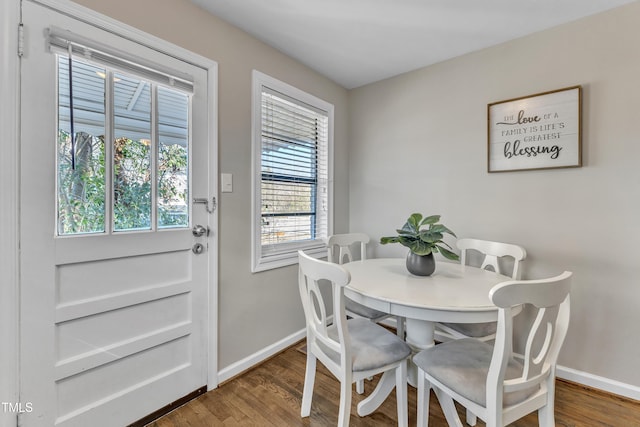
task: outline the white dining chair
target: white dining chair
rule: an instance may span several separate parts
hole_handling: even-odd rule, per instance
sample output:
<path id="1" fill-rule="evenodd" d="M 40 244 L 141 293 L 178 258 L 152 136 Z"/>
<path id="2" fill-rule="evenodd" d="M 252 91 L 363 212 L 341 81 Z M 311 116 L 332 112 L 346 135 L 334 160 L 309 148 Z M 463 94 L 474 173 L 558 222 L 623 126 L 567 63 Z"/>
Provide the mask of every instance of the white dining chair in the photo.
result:
<path id="1" fill-rule="evenodd" d="M 307 360 L 301 410 L 301 416 L 306 417 L 310 415 L 317 359 L 340 381 L 340 402 L 337 426 L 348 426 L 350 417 L 352 386 L 354 382 L 382 373 L 383 377 L 379 381 L 377 388 L 383 384 L 386 376 L 395 375 L 395 383 L 398 419 L 398 426 L 408 426 L 407 369 L 407 360 L 411 353 L 410 347 L 400 338 L 388 330 L 366 319 L 358 318 L 346 319 L 344 289 L 350 281 L 350 275 L 342 266 L 313 258 L 299 250 L 299 289 L 306 320 L 307 344 Z M 377 389 L 369 396 L 357 405 L 359 416 L 369 415 L 361 409 L 368 407 L 371 399 L 375 399 Z M 325 295 L 332 295 L 333 309 L 333 323 L 329 323 L 329 312 Z M 322 291 L 323 286 L 329 286 L 332 288 Z"/>
<path id="2" fill-rule="evenodd" d="M 359 260 L 365 260 L 367 257 L 366 249 L 371 237 L 364 233 L 347 233 L 345 234 L 337 234 L 330 236 L 327 240 L 327 260 L 341 265 L 347 262 L 352 262 L 355 258 L 352 249 L 359 247 Z M 371 308 L 345 297 L 345 309 L 348 316 L 354 318 L 365 318 L 377 323 L 387 319 L 393 316 L 388 313 Z M 397 335 L 403 339 L 405 334 L 405 323 L 404 318 L 397 316 L 395 319 Z M 356 391 L 359 395 L 364 393 L 364 380 L 356 382 Z"/>
<path id="3" fill-rule="evenodd" d="M 365 260 L 367 257 L 366 249 L 371 237 L 364 233 L 347 233 L 345 234 L 337 234 L 330 236 L 327 240 L 327 260 L 334 263 L 341 264 L 354 261 L 355 258 L 352 249 L 359 247 L 360 260 Z M 348 316 L 365 318 L 375 322 L 379 322 L 393 316 L 388 313 L 373 309 L 363 305 L 346 297 L 345 300 L 345 308 Z M 404 319 L 401 317 L 396 317 L 396 321 L 397 335 L 404 338 Z"/>
<path id="4" fill-rule="evenodd" d="M 494 345 L 472 338 L 449 341 L 422 351 L 413 357 L 413 361 L 418 367 L 418 427 L 428 426 L 430 388 L 434 389 L 449 426 L 462 426 L 454 400 L 485 421 L 487 427 L 503 427 L 534 411 L 538 411 L 539 426 L 555 427 L 554 410 L 556 362 L 569 325 L 571 273 L 566 271 L 555 277 L 539 280 L 518 280 L 503 282 L 493 287 L 489 294 L 491 301 L 499 308 L 496 337 Z M 525 346 L 523 355 L 513 354 L 513 325 L 512 308 L 524 304 L 533 314 L 522 340 Z"/>
<path id="5" fill-rule="evenodd" d="M 508 275 L 514 279 L 521 279 L 521 263 L 526 257 L 526 251 L 523 247 L 514 244 L 467 238 L 457 240 L 457 247 L 461 250 L 460 259 L 462 265 L 467 265 L 469 261 L 469 251 L 476 251 L 484 257 L 481 263 L 480 268 L 492 270 L 500 274 Z M 452 339 L 457 339 L 471 337 L 486 341 L 494 340 L 496 328 L 496 322 L 487 322 L 485 323 L 472 323 L 468 324 L 454 323 L 437 323 L 435 326 L 435 339 L 442 342 Z M 500 261 L 503 257 L 510 257 L 513 261 L 513 266 L 510 274 L 505 273 Z"/>
<path id="6" fill-rule="evenodd" d="M 351 262 L 355 259 L 352 250 L 359 247 L 360 260 L 366 260 L 366 247 L 371 238 L 365 233 L 348 233 L 346 234 L 337 234 L 330 236 L 327 240 L 327 261 L 342 265 L 346 262 Z M 348 317 L 355 318 L 363 318 L 368 319 L 376 323 L 392 317 L 390 314 L 371 308 L 345 297 L 345 310 Z M 404 338 L 404 320 L 396 318 L 397 332 L 398 336 Z M 359 395 L 364 393 L 364 380 L 361 380 L 356 383 L 356 391 Z"/>

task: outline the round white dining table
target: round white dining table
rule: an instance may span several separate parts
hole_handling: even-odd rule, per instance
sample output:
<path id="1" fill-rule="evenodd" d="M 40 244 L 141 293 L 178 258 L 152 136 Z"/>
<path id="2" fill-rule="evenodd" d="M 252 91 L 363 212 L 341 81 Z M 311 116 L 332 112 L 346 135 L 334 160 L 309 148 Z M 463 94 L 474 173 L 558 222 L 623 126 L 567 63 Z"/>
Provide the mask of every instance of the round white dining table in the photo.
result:
<path id="1" fill-rule="evenodd" d="M 493 286 L 504 281 L 513 280 L 509 277 L 475 267 L 437 260 L 435 272 L 429 276 L 415 276 L 408 272 L 404 258 L 379 258 L 352 262 L 341 265 L 351 274 L 351 281 L 345 289 L 346 296 L 366 306 L 401 317 L 406 318 L 406 341 L 416 352 L 434 345 L 434 322 L 473 323 L 496 321 L 498 309 L 489 298 L 489 292 Z M 408 373 L 408 382 L 415 386 L 417 371 L 413 364 L 409 362 Z M 382 389 L 392 390 L 394 385 L 392 382 Z M 385 395 L 377 399 L 378 404 L 384 401 Z"/>

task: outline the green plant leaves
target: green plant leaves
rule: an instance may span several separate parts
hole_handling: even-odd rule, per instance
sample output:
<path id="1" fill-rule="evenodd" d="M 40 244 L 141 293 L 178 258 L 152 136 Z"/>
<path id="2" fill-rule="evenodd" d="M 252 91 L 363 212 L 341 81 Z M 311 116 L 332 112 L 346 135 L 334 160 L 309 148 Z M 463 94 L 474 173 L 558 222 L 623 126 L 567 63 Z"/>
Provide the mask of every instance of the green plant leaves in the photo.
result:
<path id="1" fill-rule="evenodd" d="M 456 237 L 455 233 L 442 224 L 438 223 L 441 217 L 440 215 L 433 215 L 425 217 L 419 213 L 413 213 L 408 219 L 401 229 L 396 229 L 398 236 L 381 237 L 380 244 L 399 243 L 408 248 L 414 253 L 418 255 L 427 255 L 431 253 L 441 253 L 445 258 L 453 260 L 459 260 L 458 255 L 451 251 L 449 245 L 443 241 L 444 234 L 448 234 Z M 424 226 L 428 228 L 420 229 Z"/>
<path id="2" fill-rule="evenodd" d="M 412 252 L 418 255 L 427 255 L 431 253 L 435 247 L 431 244 L 427 242 L 425 242 L 421 240 L 413 240 L 410 246 L 408 246 Z"/>
<path id="3" fill-rule="evenodd" d="M 390 237 L 381 237 L 380 242 L 382 244 L 394 243 L 398 243 L 399 242 L 399 238 L 396 236 L 392 236 Z"/>
<path id="4" fill-rule="evenodd" d="M 420 221 L 420 226 L 425 225 L 431 224 L 435 224 L 439 221 L 441 216 L 439 215 L 432 215 L 423 219 L 421 223 Z M 423 216 L 419 214 L 415 214 L 413 215 L 418 215 L 421 217 Z"/>
<path id="5" fill-rule="evenodd" d="M 439 232 L 435 232 L 431 230 L 423 230 L 419 233 L 419 237 L 421 241 L 429 243 L 436 243 L 442 240 L 443 236 L 443 234 Z"/>
<path id="6" fill-rule="evenodd" d="M 446 249 L 441 246 L 438 246 L 439 252 L 446 258 L 452 260 L 458 260 L 459 258 L 459 256 L 455 253 Z"/>

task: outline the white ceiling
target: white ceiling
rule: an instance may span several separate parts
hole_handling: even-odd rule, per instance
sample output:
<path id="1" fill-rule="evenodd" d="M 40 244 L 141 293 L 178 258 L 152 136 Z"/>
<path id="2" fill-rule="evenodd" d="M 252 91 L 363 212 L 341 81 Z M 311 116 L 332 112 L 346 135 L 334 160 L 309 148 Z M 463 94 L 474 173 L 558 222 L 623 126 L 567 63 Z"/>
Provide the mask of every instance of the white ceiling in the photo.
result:
<path id="1" fill-rule="evenodd" d="M 190 0 L 196 4 L 310 67 L 348 89 L 360 86 L 543 30 L 637 0 Z"/>

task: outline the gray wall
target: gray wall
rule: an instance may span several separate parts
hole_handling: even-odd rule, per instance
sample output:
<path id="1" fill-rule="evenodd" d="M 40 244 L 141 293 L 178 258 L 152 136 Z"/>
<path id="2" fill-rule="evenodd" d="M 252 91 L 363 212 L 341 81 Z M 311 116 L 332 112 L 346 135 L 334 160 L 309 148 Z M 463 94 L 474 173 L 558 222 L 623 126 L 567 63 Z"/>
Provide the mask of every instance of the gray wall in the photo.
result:
<path id="1" fill-rule="evenodd" d="M 233 193 L 220 193 L 219 212 L 220 217 L 219 302 L 219 370 L 245 358 L 304 328 L 304 319 L 297 288 L 297 268 L 293 266 L 254 274 L 250 273 L 251 222 L 251 71 L 255 69 L 310 93 L 335 105 L 335 193 L 334 230 L 345 232 L 348 226 L 347 137 L 347 91 L 324 77 L 232 26 L 198 8 L 186 0 L 76 0 L 82 5 L 216 61 L 219 66 L 218 86 L 219 90 L 219 172 L 233 173 Z"/>
<path id="2" fill-rule="evenodd" d="M 640 30 L 640 2 L 621 8 L 351 91 L 349 95 L 350 230 L 368 232 L 375 241 L 399 228 L 410 213 L 441 214 L 443 222 L 461 237 L 474 237 L 522 244 L 528 251 L 523 277 L 543 277 L 557 274 L 566 269 L 574 272 L 571 326 L 559 361 L 563 366 L 640 387 L 640 342 L 637 338 L 637 327 L 640 323 L 640 266 L 635 245 L 640 237 L 640 173 L 640 147 L 636 127 L 640 120 L 638 96 Z M 572 86 L 583 86 L 583 168 L 487 174 L 487 104 L 522 96 Z M 374 245 L 372 256 L 404 255 L 404 247 Z"/>

